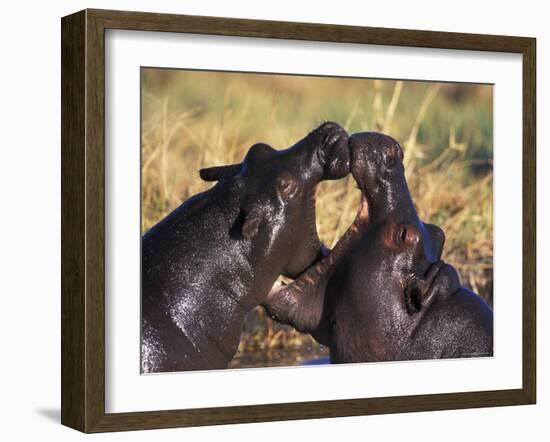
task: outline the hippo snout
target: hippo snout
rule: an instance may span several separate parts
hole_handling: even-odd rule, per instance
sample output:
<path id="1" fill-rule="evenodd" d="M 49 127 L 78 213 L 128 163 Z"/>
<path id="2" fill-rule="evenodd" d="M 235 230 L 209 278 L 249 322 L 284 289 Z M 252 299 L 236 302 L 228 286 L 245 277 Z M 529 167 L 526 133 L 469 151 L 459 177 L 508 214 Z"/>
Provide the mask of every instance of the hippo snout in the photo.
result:
<path id="1" fill-rule="evenodd" d="M 399 143 L 391 137 L 377 132 L 364 132 L 353 134 L 349 139 L 350 163 L 350 170 L 356 180 L 360 186 L 368 187 L 370 185 L 374 185 L 378 178 L 395 169 L 398 164 L 402 164 L 403 156 L 403 152 Z"/>
<path id="2" fill-rule="evenodd" d="M 350 163 L 350 158 L 348 144 L 348 133 L 339 124 L 332 122 L 325 122 L 317 130 L 323 138 L 318 153 L 319 162 L 323 165 L 323 178 L 328 180 L 343 178 L 349 173 Z"/>

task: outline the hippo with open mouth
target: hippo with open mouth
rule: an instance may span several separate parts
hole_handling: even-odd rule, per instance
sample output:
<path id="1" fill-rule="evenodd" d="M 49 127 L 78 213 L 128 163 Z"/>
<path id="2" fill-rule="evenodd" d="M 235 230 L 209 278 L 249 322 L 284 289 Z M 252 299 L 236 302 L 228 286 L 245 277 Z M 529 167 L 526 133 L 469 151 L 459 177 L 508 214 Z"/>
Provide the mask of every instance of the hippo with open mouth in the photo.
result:
<path id="1" fill-rule="evenodd" d="M 356 219 L 329 255 L 308 270 L 292 283 L 271 292 L 263 306 L 277 321 L 294 326 L 298 331 L 310 333 L 321 343 L 330 347 L 331 362 L 338 363 L 488 356 L 493 355 L 493 312 L 478 295 L 460 285 L 456 269 L 440 259 L 446 237 L 440 227 L 422 222 L 418 216 L 409 192 L 404 173 L 402 150 L 398 142 L 386 135 L 366 132 L 352 135 L 349 141 L 352 174 L 362 193 L 362 199 Z"/>
<path id="2" fill-rule="evenodd" d="M 295 277 L 323 256 L 324 248 L 317 235 L 315 219 L 315 195 L 317 186 L 322 180 L 342 178 L 349 173 L 348 135 L 337 123 L 323 123 L 291 148 L 278 151 L 265 144 L 252 145 L 242 163 L 204 169 L 199 172 L 203 180 L 218 182 L 214 187 L 189 199 L 149 230 L 142 239 L 142 372 L 155 372 L 225 368 L 237 351 L 245 314 L 264 301 L 270 289 L 280 274 Z"/>

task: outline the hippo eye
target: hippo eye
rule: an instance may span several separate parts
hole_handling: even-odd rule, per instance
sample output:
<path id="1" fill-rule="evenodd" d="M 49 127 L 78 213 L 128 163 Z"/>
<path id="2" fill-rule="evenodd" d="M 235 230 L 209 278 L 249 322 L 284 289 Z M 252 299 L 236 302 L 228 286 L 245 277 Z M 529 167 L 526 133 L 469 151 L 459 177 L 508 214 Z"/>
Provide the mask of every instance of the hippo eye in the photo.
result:
<path id="1" fill-rule="evenodd" d="M 278 190 L 281 196 L 286 199 L 291 199 L 297 195 L 298 191 L 298 183 L 295 177 L 288 174 L 284 174 L 279 177 L 277 185 Z"/>
<path id="2" fill-rule="evenodd" d="M 398 252 L 402 252 L 418 243 L 420 239 L 419 232 L 415 225 L 406 223 L 400 224 L 389 222 L 382 228 L 384 245 Z"/>
<path id="3" fill-rule="evenodd" d="M 406 247 L 411 246 L 417 242 L 420 238 L 418 229 L 416 229 L 414 225 L 408 224 L 403 224 L 398 226 L 398 228 L 394 230 L 393 239 L 396 245 L 400 247 Z"/>

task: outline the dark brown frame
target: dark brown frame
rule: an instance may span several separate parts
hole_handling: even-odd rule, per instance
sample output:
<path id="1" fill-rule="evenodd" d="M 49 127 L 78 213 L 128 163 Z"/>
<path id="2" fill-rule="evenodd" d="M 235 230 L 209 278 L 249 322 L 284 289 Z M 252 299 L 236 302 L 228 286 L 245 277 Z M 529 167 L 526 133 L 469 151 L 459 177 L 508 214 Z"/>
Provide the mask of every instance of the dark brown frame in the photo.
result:
<path id="1" fill-rule="evenodd" d="M 62 339 L 62 392 L 61 423 L 84 432 L 97 432 L 298 419 L 528 404 L 536 402 L 536 184 L 536 40 L 532 38 L 302 23 L 98 10 L 85 10 L 62 18 Z M 105 414 L 105 317 L 104 313 L 105 179 L 104 162 L 105 146 L 104 103 L 105 29 L 118 29 L 286 39 L 518 53 L 523 55 L 523 385 L 521 389 L 341 400 L 230 407 Z"/>

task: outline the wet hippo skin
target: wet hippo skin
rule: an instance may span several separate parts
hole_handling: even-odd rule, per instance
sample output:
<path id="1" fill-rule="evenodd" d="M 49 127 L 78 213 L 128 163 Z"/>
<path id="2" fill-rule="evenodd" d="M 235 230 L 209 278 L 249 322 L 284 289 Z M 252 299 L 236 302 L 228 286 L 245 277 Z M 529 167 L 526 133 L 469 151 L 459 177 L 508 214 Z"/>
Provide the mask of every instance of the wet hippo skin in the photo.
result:
<path id="1" fill-rule="evenodd" d="M 342 178 L 349 173 L 348 135 L 337 123 L 324 123 L 292 147 L 279 151 L 265 144 L 257 144 L 251 147 L 242 163 L 200 170 L 201 179 L 218 182 L 214 187 L 189 199 L 149 230 L 142 238 L 142 372 L 155 372 L 225 368 L 237 350 L 245 314 L 263 301 L 280 273 L 294 277 L 323 256 L 323 247 L 317 235 L 315 223 L 315 190 L 321 180 Z"/>
<path id="2" fill-rule="evenodd" d="M 351 171 L 362 193 L 362 201 L 355 221 L 328 256 L 308 270 L 290 285 L 272 291 L 264 305 L 269 313 L 279 322 L 292 325 L 300 331 L 310 333 L 321 343 L 330 346 L 331 362 L 336 363 L 489 356 L 493 353 L 493 312 L 480 297 L 461 285 L 456 269 L 440 260 L 446 236 L 438 226 L 423 223 L 418 217 L 405 180 L 402 149 L 393 138 L 377 133 L 359 133 L 350 137 Z"/>

